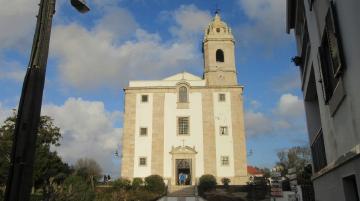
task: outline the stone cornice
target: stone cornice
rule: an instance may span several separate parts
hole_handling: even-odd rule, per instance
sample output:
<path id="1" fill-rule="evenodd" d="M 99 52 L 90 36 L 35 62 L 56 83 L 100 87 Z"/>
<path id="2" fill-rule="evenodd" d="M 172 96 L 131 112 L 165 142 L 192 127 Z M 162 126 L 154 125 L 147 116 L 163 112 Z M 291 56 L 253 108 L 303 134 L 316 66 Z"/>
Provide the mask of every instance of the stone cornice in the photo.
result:
<path id="1" fill-rule="evenodd" d="M 338 159 L 330 163 L 325 167 L 319 171 L 313 174 L 312 179 L 313 180 L 315 180 L 321 177 L 339 167 L 356 158 L 360 157 L 360 144 L 358 144 L 351 149 L 351 150 L 344 154 L 339 157 L 338 158 Z"/>
<path id="2" fill-rule="evenodd" d="M 156 90 L 163 90 L 161 89 L 168 90 L 174 90 L 178 87 L 176 86 L 161 86 L 157 87 L 155 86 L 151 86 L 147 87 L 145 86 L 143 87 L 126 87 L 123 89 L 124 91 L 135 90 L 147 90 L 151 89 Z M 230 85 L 226 86 L 190 86 L 190 90 L 195 89 L 231 89 L 242 89 L 245 87 L 242 85 Z"/>

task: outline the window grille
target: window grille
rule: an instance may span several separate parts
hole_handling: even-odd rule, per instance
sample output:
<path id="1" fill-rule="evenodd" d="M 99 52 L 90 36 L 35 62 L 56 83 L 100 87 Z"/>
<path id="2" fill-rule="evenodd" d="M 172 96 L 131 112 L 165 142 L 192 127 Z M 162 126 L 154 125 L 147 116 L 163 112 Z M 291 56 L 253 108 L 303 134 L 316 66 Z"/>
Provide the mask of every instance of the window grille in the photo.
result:
<path id="1" fill-rule="evenodd" d="M 326 155 L 324 143 L 323 134 L 322 130 L 321 128 L 317 137 L 311 146 L 311 150 L 314 168 L 314 171 L 317 172 L 323 168 L 327 165 Z"/>
<path id="2" fill-rule="evenodd" d="M 219 100 L 220 102 L 224 102 L 226 99 L 226 98 L 225 94 L 219 94 Z"/>
<path id="3" fill-rule="evenodd" d="M 140 135 L 142 136 L 146 136 L 147 134 L 147 128 L 143 127 L 141 128 L 140 129 Z"/>
<path id="4" fill-rule="evenodd" d="M 139 160 L 139 165 L 142 166 L 146 166 L 147 164 L 147 158 L 145 157 L 140 157 Z"/>
<path id="5" fill-rule="evenodd" d="M 225 166 L 229 165 L 229 157 L 227 156 L 221 156 L 221 165 Z"/>
<path id="6" fill-rule="evenodd" d="M 148 102 L 148 95 L 142 95 L 141 98 L 141 102 Z"/>
<path id="7" fill-rule="evenodd" d="M 228 127 L 226 126 L 221 126 L 220 129 L 220 135 L 227 135 L 228 133 Z"/>
<path id="8" fill-rule="evenodd" d="M 181 135 L 185 135 L 189 134 L 189 118 L 187 117 L 179 117 L 178 120 L 178 134 Z"/>

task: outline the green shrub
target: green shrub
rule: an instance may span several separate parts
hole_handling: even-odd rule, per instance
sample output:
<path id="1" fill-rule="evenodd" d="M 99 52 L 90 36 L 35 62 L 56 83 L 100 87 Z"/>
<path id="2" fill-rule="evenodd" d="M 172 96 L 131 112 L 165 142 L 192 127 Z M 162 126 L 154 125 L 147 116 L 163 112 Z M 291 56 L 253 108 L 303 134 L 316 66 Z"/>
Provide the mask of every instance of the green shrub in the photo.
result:
<path id="1" fill-rule="evenodd" d="M 202 193 L 212 190 L 216 187 L 217 184 L 216 179 L 213 175 L 207 174 L 203 175 L 202 175 L 199 180 L 198 190 L 200 194 L 204 194 Z"/>
<path id="2" fill-rule="evenodd" d="M 133 178 L 132 184 L 132 188 L 135 189 L 139 189 L 144 183 L 143 179 L 141 178 Z"/>
<path id="3" fill-rule="evenodd" d="M 228 188 L 229 187 L 229 183 L 232 181 L 228 178 L 225 177 L 221 179 L 222 184 L 226 187 L 224 188 Z"/>
<path id="4" fill-rule="evenodd" d="M 131 181 L 127 179 L 121 178 L 118 179 L 112 182 L 112 184 L 113 188 L 120 189 L 125 189 L 127 190 L 131 188 Z"/>
<path id="5" fill-rule="evenodd" d="M 90 184 L 83 178 L 80 176 L 71 175 L 65 179 L 62 188 L 62 189 L 64 189 L 57 193 L 57 200 L 78 201 L 91 201 L 95 199 L 95 193 L 92 189 Z"/>
<path id="6" fill-rule="evenodd" d="M 145 178 L 145 185 L 146 189 L 152 192 L 161 194 L 165 192 L 165 184 L 162 177 L 158 175 L 151 175 Z"/>

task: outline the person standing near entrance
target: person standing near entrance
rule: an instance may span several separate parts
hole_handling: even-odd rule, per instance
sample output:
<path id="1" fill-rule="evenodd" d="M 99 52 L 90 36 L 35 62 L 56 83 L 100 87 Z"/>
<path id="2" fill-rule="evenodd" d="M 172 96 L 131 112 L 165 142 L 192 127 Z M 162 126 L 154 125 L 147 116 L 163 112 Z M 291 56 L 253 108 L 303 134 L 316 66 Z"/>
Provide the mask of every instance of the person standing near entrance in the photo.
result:
<path id="1" fill-rule="evenodd" d="M 180 173 L 179 175 L 180 185 L 184 185 L 185 184 L 185 180 L 186 176 L 184 173 Z"/>

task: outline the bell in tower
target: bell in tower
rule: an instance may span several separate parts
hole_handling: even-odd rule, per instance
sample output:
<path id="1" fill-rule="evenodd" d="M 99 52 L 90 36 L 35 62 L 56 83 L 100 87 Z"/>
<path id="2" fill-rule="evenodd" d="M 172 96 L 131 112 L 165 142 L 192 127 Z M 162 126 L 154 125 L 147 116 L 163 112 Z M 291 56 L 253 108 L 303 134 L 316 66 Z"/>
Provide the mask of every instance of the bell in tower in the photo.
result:
<path id="1" fill-rule="evenodd" d="M 237 85 L 237 81 L 235 61 L 235 42 L 231 30 L 226 23 L 222 21 L 220 15 L 218 11 L 216 11 L 214 19 L 212 21 L 205 30 L 205 34 L 203 42 L 204 66 L 204 77 L 206 81 L 208 86 L 222 86 Z"/>

